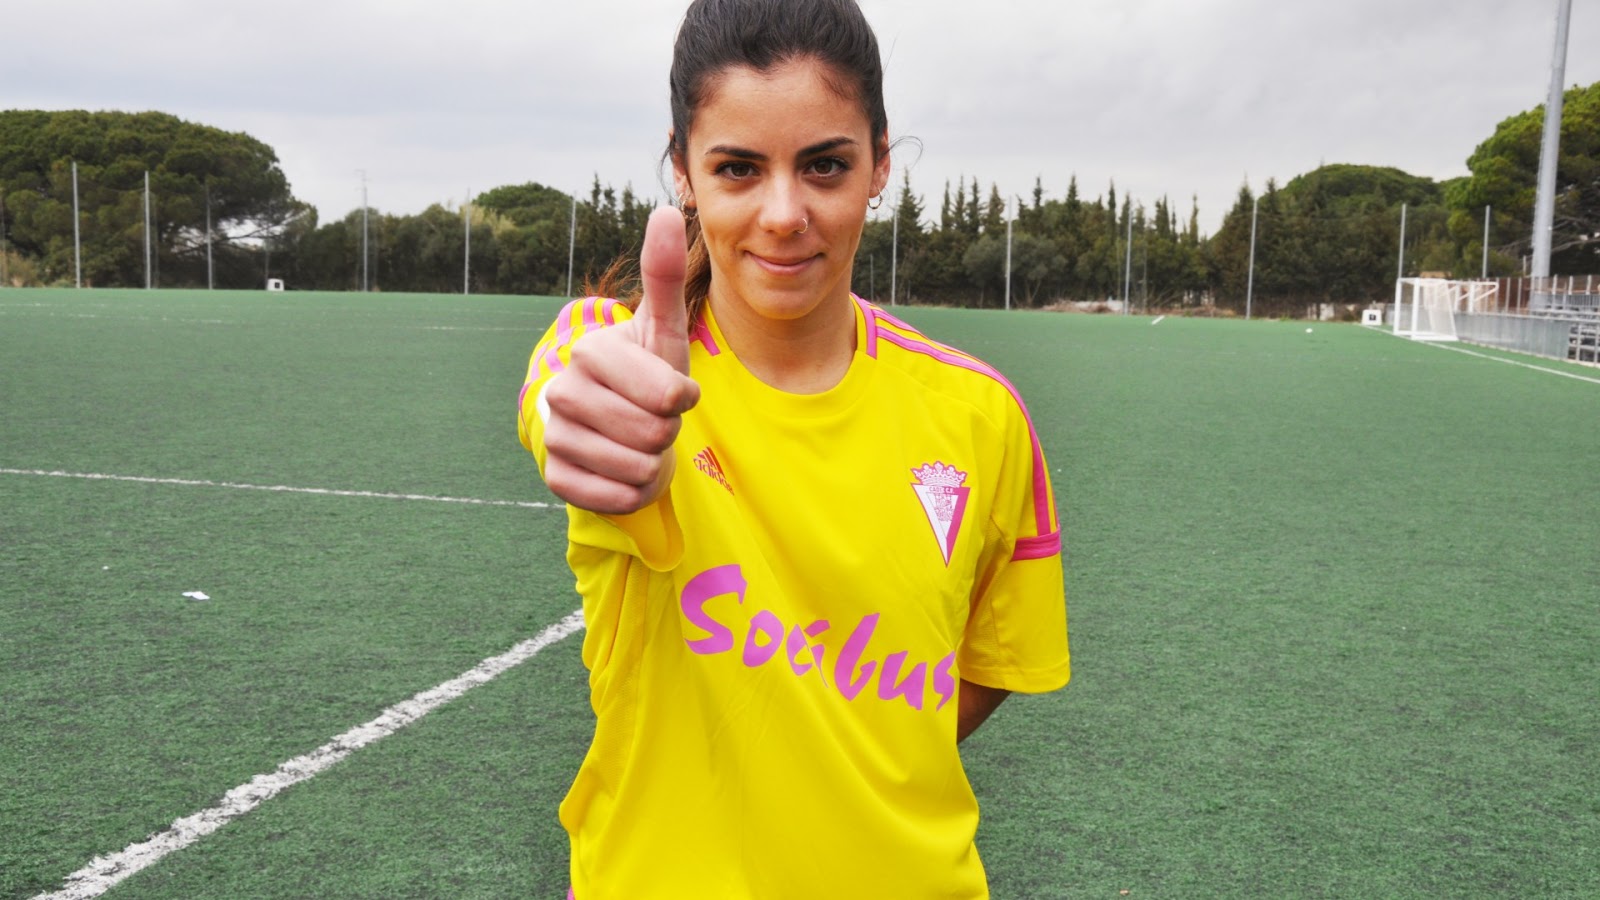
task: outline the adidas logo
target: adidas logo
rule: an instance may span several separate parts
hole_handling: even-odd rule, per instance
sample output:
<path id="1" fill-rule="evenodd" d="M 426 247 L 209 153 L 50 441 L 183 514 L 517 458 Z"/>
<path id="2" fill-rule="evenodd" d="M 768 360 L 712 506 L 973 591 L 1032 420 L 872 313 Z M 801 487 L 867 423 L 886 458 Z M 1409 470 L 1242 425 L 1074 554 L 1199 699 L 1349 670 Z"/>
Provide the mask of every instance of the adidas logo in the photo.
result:
<path id="1" fill-rule="evenodd" d="M 722 466 L 712 449 L 708 446 L 695 455 L 693 462 L 696 469 L 711 478 L 726 489 L 732 495 L 733 489 L 727 478 Z"/>

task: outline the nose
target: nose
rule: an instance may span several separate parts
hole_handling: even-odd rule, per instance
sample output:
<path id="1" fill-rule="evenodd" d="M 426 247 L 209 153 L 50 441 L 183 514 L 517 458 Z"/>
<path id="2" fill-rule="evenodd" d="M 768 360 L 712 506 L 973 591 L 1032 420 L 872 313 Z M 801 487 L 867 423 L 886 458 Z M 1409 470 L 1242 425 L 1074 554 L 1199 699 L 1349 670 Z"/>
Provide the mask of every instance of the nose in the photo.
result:
<path id="1" fill-rule="evenodd" d="M 785 236 L 804 232 L 810 227 L 803 184 L 796 177 L 778 177 L 769 180 L 759 213 L 758 224 L 764 231 Z"/>

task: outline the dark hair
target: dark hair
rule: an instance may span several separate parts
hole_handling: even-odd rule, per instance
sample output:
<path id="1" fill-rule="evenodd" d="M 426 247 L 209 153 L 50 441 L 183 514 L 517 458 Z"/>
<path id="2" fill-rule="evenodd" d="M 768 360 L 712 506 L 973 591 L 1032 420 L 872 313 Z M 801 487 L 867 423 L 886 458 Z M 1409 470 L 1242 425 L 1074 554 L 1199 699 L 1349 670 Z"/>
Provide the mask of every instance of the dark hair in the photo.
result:
<path id="1" fill-rule="evenodd" d="M 859 102 L 868 121 L 875 159 L 884 151 L 878 142 L 887 136 L 882 64 L 876 37 L 855 0 L 693 0 L 677 33 L 669 79 L 672 137 L 662 161 L 684 160 L 695 111 L 706 101 L 718 75 L 732 67 L 748 67 L 762 72 L 795 60 L 815 59 L 830 70 L 823 75 L 832 89 L 843 98 Z M 685 291 L 691 322 L 710 291 L 711 267 L 697 219 L 688 221 L 689 254 Z M 599 287 L 615 286 L 624 267 L 614 263 L 603 278 Z M 603 290 L 595 293 L 617 295 Z"/>

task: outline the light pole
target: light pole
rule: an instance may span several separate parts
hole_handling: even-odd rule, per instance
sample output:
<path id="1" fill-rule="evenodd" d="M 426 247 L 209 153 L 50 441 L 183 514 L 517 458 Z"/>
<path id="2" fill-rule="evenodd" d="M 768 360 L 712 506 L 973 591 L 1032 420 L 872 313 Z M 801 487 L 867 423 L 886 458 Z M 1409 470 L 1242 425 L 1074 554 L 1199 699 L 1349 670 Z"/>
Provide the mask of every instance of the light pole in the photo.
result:
<path id="1" fill-rule="evenodd" d="M 575 251 L 576 217 L 577 201 L 575 193 L 571 197 L 571 213 L 569 227 L 569 259 L 566 294 L 569 298 L 573 296 L 573 282 Z"/>
<path id="2" fill-rule="evenodd" d="M 1246 317 L 1247 321 L 1252 318 L 1253 295 L 1253 279 L 1257 229 L 1257 224 L 1259 201 L 1259 196 L 1253 197 L 1251 236 L 1247 283 L 1247 296 Z"/>
<path id="3" fill-rule="evenodd" d="M 1555 192 L 1562 112 L 1564 74 L 1571 0 L 1558 0 L 1555 42 L 1552 57 L 1549 93 L 1545 108 L 1532 240 L 1532 274 L 1535 279 L 1549 278 Z"/>
<path id="4" fill-rule="evenodd" d="M 1005 258 L 1005 309 L 1009 310 L 1011 306 L 1011 284 L 1013 225 L 1015 213 L 1007 217 L 1006 253 Z"/>

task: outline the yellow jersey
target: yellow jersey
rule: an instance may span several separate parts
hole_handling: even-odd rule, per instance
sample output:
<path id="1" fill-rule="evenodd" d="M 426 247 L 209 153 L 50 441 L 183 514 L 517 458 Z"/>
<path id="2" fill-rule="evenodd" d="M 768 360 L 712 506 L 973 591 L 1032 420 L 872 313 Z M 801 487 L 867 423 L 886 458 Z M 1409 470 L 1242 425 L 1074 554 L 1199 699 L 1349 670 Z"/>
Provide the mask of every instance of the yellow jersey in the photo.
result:
<path id="1" fill-rule="evenodd" d="M 957 753 L 957 695 L 961 679 L 1023 693 L 1055 690 L 1070 678 L 1059 531 L 1045 458 L 1020 396 L 998 372 L 971 356 L 931 340 L 875 306 L 855 297 L 856 351 L 839 384 L 814 396 L 784 393 L 756 379 L 731 352 L 708 307 L 691 328 L 690 374 L 701 385 L 701 403 L 683 417 L 673 481 L 655 504 L 628 516 L 607 516 L 569 507 L 569 551 L 588 628 L 582 647 L 597 721 L 593 741 L 559 813 L 571 839 L 571 876 L 576 900 L 663 898 L 981 898 L 989 895 L 974 840 L 979 810 Z M 574 340 L 632 314 L 615 300 L 591 298 L 568 304 L 534 350 L 519 405 L 519 437 L 543 467 L 545 456 L 535 398 L 544 382 L 566 366 Z"/>

